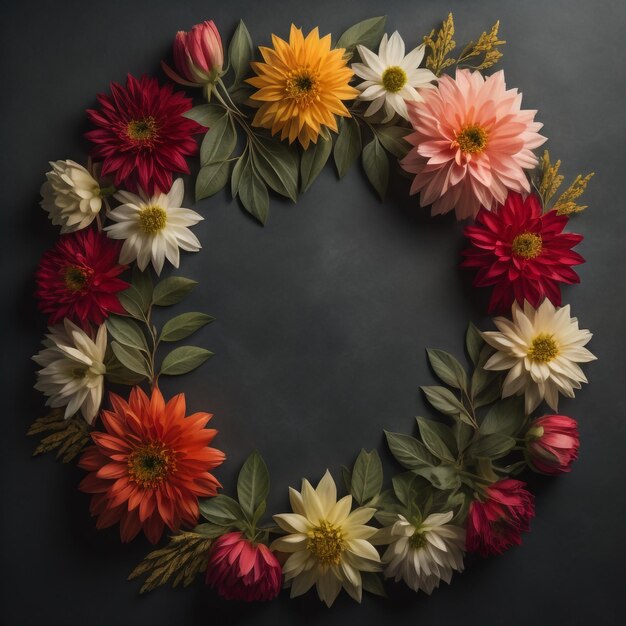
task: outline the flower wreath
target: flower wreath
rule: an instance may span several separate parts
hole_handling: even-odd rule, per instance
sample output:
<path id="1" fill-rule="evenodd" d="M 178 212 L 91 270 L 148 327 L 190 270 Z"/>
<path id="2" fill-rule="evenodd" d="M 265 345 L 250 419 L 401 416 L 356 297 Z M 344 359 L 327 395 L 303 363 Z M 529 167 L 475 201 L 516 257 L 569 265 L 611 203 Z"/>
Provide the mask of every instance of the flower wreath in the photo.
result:
<path id="1" fill-rule="evenodd" d="M 63 235 L 43 257 L 37 272 L 37 299 L 51 326 L 38 355 L 37 389 L 46 396 L 50 414 L 35 421 L 28 434 L 44 434 L 35 454 L 53 449 L 64 463 L 80 455 L 78 465 L 87 472 L 79 488 L 92 496 L 90 509 L 98 529 L 118 524 L 124 543 L 142 532 L 155 544 L 167 529 L 173 533 L 167 546 L 149 554 L 130 576 L 147 575 L 142 591 L 167 583 L 188 585 L 199 573 L 225 598 L 249 601 L 275 599 L 284 585 L 297 597 L 315 585 L 320 599 L 330 606 L 342 589 L 359 602 L 363 590 L 384 596 L 384 579 L 391 578 L 428 593 L 463 567 L 464 552 L 496 555 L 519 543 L 534 514 L 533 496 L 516 476 L 527 469 L 551 475 L 569 471 L 580 446 L 576 420 L 559 414 L 535 415 L 544 402 L 556 414 L 560 393 L 570 398 L 586 379 L 579 364 L 596 358 L 584 347 L 592 336 L 561 303 L 560 285 L 579 282 L 573 267 L 585 260 L 573 249 L 583 238 L 564 231 L 592 174 L 580 176 L 557 197 L 563 178 L 546 151 L 540 161 L 532 151 L 544 143 L 534 111 L 521 109 L 522 94 L 506 88 L 503 71 L 484 75 L 501 57 L 498 23 L 457 53 L 452 15 L 408 54 L 398 31 L 387 37 L 383 16 L 352 25 L 333 46 L 330 36 L 291 27 L 288 42 L 272 34 L 272 47 L 260 47 L 257 62 L 249 32 L 241 21 L 228 45 L 228 65 L 217 26 L 207 21 L 175 36 L 172 65 L 162 64 L 171 81 L 201 90 L 206 102 L 196 106 L 171 83 L 129 76 L 125 86 L 114 83 L 87 115 L 94 128 L 85 135 L 93 145 L 87 167 L 72 161 L 55 161 L 42 188 L 42 206 Z M 156 359 L 167 345 L 184 339 L 214 319 L 199 311 L 178 314 L 156 328 L 152 311 L 178 304 L 197 283 L 179 276 L 157 280 L 166 261 L 178 268 L 180 251 L 195 252 L 202 246 L 190 229 L 203 217 L 184 207 L 184 181 L 173 174 L 190 174 L 186 159 L 198 151 L 195 135 L 203 133 L 195 200 L 212 196 L 228 183 L 244 209 L 264 224 L 268 216 L 269 190 L 294 200 L 313 183 L 332 153 L 340 179 L 361 154 L 365 175 L 381 198 L 385 195 L 391 159 L 413 177 L 410 191 L 435 215 L 455 210 L 458 219 L 475 218 L 465 230 L 468 243 L 461 266 L 477 270 L 474 285 L 493 288 L 488 311 L 511 314 L 493 319 L 497 330 L 482 332 L 470 323 L 465 344 L 471 370 L 445 351 L 427 350 L 429 362 L 442 385 L 421 387 L 427 400 L 445 419 L 417 418 L 419 435 L 385 432 L 388 447 L 402 469 L 385 490 L 379 453 L 361 450 L 351 468 L 341 470 L 347 494 L 339 498 L 336 483 L 327 470 L 315 488 L 308 480 L 288 491 L 292 512 L 273 515 L 274 525 L 263 524 L 270 481 L 267 467 L 258 453 L 251 454 L 239 473 L 235 498 L 217 492 L 221 485 L 211 472 L 224 461 L 224 453 L 210 446 L 217 432 L 207 428 L 209 413 L 186 414 L 184 393 L 165 401 L 158 387 L 159 378 L 187 373 L 212 356 L 207 349 L 184 344 Z M 131 385 L 130 395 L 110 393 L 103 406 L 105 383 Z"/>

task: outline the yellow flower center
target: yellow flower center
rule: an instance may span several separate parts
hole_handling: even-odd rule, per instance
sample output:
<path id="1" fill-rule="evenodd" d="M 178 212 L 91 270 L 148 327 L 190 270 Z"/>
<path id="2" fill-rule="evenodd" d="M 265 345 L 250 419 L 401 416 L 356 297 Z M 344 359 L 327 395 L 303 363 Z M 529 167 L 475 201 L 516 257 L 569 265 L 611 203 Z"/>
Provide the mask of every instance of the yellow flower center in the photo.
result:
<path id="1" fill-rule="evenodd" d="M 128 472 L 129 480 L 138 484 L 143 488 L 155 488 L 165 481 L 170 474 L 176 469 L 176 464 L 173 452 L 162 443 L 158 442 L 151 442 L 134 450 L 128 457 Z"/>
<path id="2" fill-rule="evenodd" d="M 412 548 L 417 549 L 421 549 L 426 545 L 427 541 L 424 533 L 417 529 L 409 539 L 409 544 Z"/>
<path id="3" fill-rule="evenodd" d="M 392 93 L 397 93 L 406 85 L 408 78 L 406 72 L 401 67 L 395 66 L 390 66 L 382 73 L 382 84 L 385 90 Z"/>
<path id="4" fill-rule="evenodd" d="M 478 154 L 483 152 L 487 144 L 487 133 L 483 127 L 473 124 L 462 128 L 456 136 L 456 143 L 462 152 L 466 154 Z"/>
<path id="5" fill-rule="evenodd" d="M 139 214 L 139 225 L 141 230 L 146 234 L 153 235 L 165 228 L 167 221 L 167 212 L 161 207 L 154 205 L 149 205 L 142 209 Z"/>
<path id="6" fill-rule="evenodd" d="M 542 239 L 540 235 L 531 232 L 527 232 L 516 236 L 513 240 L 512 245 L 512 250 L 515 255 L 527 259 L 533 259 L 540 255 L 542 251 Z"/>
<path id="7" fill-rule="evenodd" d="M 86 289 L 93 271 L 88 268 L 69 265 L 64 270 L 63 277 L 66 288 L 71 292 L 75 293 L 80 292 Z"/>
<path id="8" fill-rule="evenodd" d="M 318 73 L 313 71 L 307 66 L 288 72 L 287 77 L 285 90 L 287 97 L 294 99 L 300 105 L 307 106 L 314 100 L 319 99 L 319 77 Z"/>
<path id="9" fill-rule="evenodd" d="M 153 116 L 149 116 L 139 120 L 133 120 L 128 123 L 126 129 L 127 136 L 136 143 L 143 144 L 149 144 L 157 137 L 158 129 L 156 120 Z"/>
<path id="10" fill-rule="evenodd" d="M 527 355 L 530 359 L 538 362 L 545 363 L 549 362 L 558 356 L 559 352 L 558 345 L 552 335 L 543 333 L 536 336 L 533 340 L 528 350 Z"/>
<path id="11" fill-rule="evenodd" d="M 325 521 L 321 521 L 319 525 L 308 532 L 307 550 L 315 556 L 322 565 L 339 565 L 341 554 L 344 548 L 343 534 L 340 529 Z"/>

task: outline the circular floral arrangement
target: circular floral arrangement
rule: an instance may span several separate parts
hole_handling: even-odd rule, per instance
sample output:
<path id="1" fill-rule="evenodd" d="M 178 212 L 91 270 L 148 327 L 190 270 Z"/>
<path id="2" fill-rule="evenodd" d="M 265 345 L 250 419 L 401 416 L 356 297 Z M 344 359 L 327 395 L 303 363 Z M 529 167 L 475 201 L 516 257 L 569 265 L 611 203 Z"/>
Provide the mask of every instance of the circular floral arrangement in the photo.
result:
<path id="1" fill-rule="evenodd" d="M 200 90 L 205 102 L 196 105 L 170 82 L 128 76 L 125 86 L 114 83 L 87 115 L 93 127 L 86 135 L 93 147 L 86 167 L 70 160 L 53 162 L 42 189 L 42 206 L 62 232 L 57 244 L 43 256 L 36 276 L 38 308 L 49 317 L 50 329 L 35 360 L 39 367 L 35 388 L 45 394 L 51 413 L 35 421 L 28 433 L 43 435 L 36 453 L 54 450 L 64 463 L 76 458 L 86 473 L 79 488 L 89 494 L 97 529 L 117 525 L 124 543 L 143 532 L 152 544 L 172 532 L 168 545 L 149 554 L 130 576 L 146 576 L 142 591 L 168 583 L 187 585 L 199 574 L 227 600 L 274 600 L 285 586 L 294 598 L 316 587 L 319 598 L 330 607 L 342 589 L 359 602 L 364 591 L 384 596 L 386 578 L 428 593 L 463 569 L 465 552 L 494 556 L 520 543 L 534 515 L 534 498 L 517 476 L 528 469 L 550 476 L 569 471 L 580 447 L 576 420 L 557 413 L 560 394 L 570 398 L 586 379 L 580 365 L 595 358 L 585 346 L 592 337 L 561 303 L 560 285 L 580 282 L 573 267 L 585 261 L 574 249 L 583 236 L 564 231 L 592 174 L 577 177 L 570 187 L 556 195 L 564 179 L 546 151 L 540 160 L 533 151 L 545 142 L 533 110 L 522 109 L 522 94 L 506 86 L 504 72 L 483 74 L 501 58 L 498 24 L 458 52 L 452 15 L 408 54 L 400 34 L 385 35 L 385 18 L 371 18 L 349 28 L 335 44 L 315 28 L 306 35 L 292 24 L 288 41 L 272 34 L 270 47 L 259 47 L 259 61 L 244 23 L 240 22 L 225 53 L 216 24 L 207 21 L 175 36 L 172 64 L 162 63 L 165 74 L 175 83 Z M 213 195 L 228 184 L 244 209 L 263 223 L 268 219 L 269 190 L 294 200 L 312 184 L 332 154 L 340 179 L 360 156 L 367 179 L 382 199 L 387 188 L 390 164 L 395 162 L 412 177 L 411 190 L 434 215 L 455 211 L 457 218 L 475 220 L 464 229 L 468 243 L 460 266 L 476 270 L 475 286 L 492 288 L 489 307 L 496 330 L 480 331 L 470 323 L 465 340 L 469 369 L 450 353 L 428 349 L 429 363 L 443 385 L 422 387 L 425 398 L 442 419 L 417 418 L 418 435 L 386 432 L 387 445 L 401 470 L 386 483 L 378 452 L 361 450 L 352 466 L 342 468 L 343 497 L 328 470 L 314 487 L 307 479 L 289 492 L 291 511 L 272 515 L 274 525 L 265 521 L 270 474 L 261 456 L 254 452 L 240 469 L 235 498 L 224 494 L 212 471 L 226 460 L 223 452 L 210 446 L 218 432 L 207 427 L 209 413 L 187 415 L 184 393 L 166 400 L 159 389 L 159 377 L 184 375 L 211 357 L 210 351 L 190 344 L 169 349 L 214 319 L 201 312 L 178 313 L 157 329 L 153 321 L 154 309 L 177 305 L 197 284 L 178 275 L 159 279 L 166 262 L 178 268 L 181 251 L 198 252 L 201 246 L 191 228 L 204 218 L 184 206 L 183 174 L 190 174 L 187 158 L 199 152 L 196 136 L 201 134 L 200 167 L 195 184 L 196 201 Z M 104 393 L 107 384 L 131 386 L 130 392 Z"/>

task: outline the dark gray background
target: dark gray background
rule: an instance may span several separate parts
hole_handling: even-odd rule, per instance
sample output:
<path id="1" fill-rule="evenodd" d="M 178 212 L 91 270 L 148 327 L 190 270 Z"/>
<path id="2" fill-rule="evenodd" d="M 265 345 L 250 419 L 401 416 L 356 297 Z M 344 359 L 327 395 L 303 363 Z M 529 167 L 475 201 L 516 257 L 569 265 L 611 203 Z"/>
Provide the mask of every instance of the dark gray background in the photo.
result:
<path id="1" fill-rule="evenodd" d="M 0 63 L 2 67 L 2 289 L 4 304 L 2 447 L 2 615 L 6 625 L 152 624 L 160 626 L 220 623 L 303 624 L 383 623 L 392 619 L 424 624 L 461 622 L 475 624 L 617 624 L 624 605 L 624 448 L 626 441 L 624 381 L 625 234 L 624 175 L 626 171 L 624 109 L 626 98 L 623 33 L 626 26 L 626 4 L 620 1 L 430 2 L 315 2 L 159 0 L 91 2 L 3 2 Z M 342 596 L 329 612 L 313 595 L 254 607 L 222 602 L 200 582 L 185 591 L 160 590 L 142 598 L 124 578 L 150 547 L 143 539 L 121 546 L 116 529 L 97 533 L 87 511 L 88 497 L 75 491 L 82 472 L 47 458 L 29 459 L 35 443 L 24 436 L 28 424 L 43 411 L 41 396 L 31 390 L 35 368 L 28 358 L 37 351 L 45 327 L 32 302 L 33 274 L 41 254 L 57 236 L 38 206 L 38 190 L 50 159 L 85 158 L 85 111 L 112 80 L 123 81 L 127 72 L 156 74 L 176 31 L 213 17 L 227 40 L 240 17 L 247 22 L 256 44 L 267 43 L 271 31 L 286 37 L 290 22 L 338 34 L 359 19 L 388 12 L 388 32 L 398 28 L 409 45 L 414 45 L 452 9 L 456 15 L 460 44 L 501 19 L 507 83 L 523 90 L 525 108 L 537 108 L 554 157 L 562 158 L 566 175 L 597 170 L 586 198 L 591 208 L 573 221 L 571 229 L 586 235 L 580 249 L 589 262 L 580 268 L 582 284 L 563 291 L 583 325 L 596 333 L 590 347 L 600 360 L 587 368 L 591 383 L 561 409 L 580 420 L 582 452 L 571 476 L 531 481 L 537 496 L 537 515 L 522 547 L 488 561 L 467 559 L 467 572 L 429 597 L 393 585 L 391 602 L 367 597 L 361 607 Z M 214 359 L 190 376 L 164 384 L 167 394 L 184 389 L 191 409 L 212 411 L 220 433 L 216 443 L 230 458 L 217 474 L 229 488 L 242 459 L 256 446 L 267 459 L 273 476 L 271 511 L 286 510 L 286 489 L 306 476 L 316 480 L 327 466 L 335 473 L 363 447 L 382 447 L 382 428 L 410 433 L 414 415 L 426 411 L 417 386 L 434 381 L 424 359 L 424 347 L 440 347 L 460 354 L 465 326 L 470 319 L 485 328 L 487 294 L 470 289 L 471 276 L 457 269 L 462 230 L 450 216 L 431 220 L 407 194 L 407 182 L 398 177 L 385 203 L 378 202 L 357 167 L 340 183 L 330 167 L 297 205 L 273 198 L 269 224 L 262 230 L 224 193 L 197 206 L 207 220 L 195 229 L 205 249 L 183 258 L 181 273 L 202 281 L 187 307 L 212 313 L 219 320 L 197 335 L 196 342 L 215 351 Z"/>

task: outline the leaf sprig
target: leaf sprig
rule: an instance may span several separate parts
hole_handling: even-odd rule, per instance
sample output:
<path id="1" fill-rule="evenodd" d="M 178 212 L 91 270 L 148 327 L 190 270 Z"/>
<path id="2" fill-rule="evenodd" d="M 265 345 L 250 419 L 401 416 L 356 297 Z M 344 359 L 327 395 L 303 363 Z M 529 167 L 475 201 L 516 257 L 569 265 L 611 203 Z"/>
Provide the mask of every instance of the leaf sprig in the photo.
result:
<path id="1" fill-rule="evenodd" d="M 63 410 L 55 409 L 45 416 L 38 418 L 32 423 L 27 432 L 27 436 L 36 436 L 50 433 L 43 437 L 33 452 L 33 457 L 47 452 L 56 451 L 56 458 L 63 463 L 67 463 L 75 458 L 86 446 L 90 441 L 91 428 L 80 415 L 75 415 L 65 420 Z"/>

